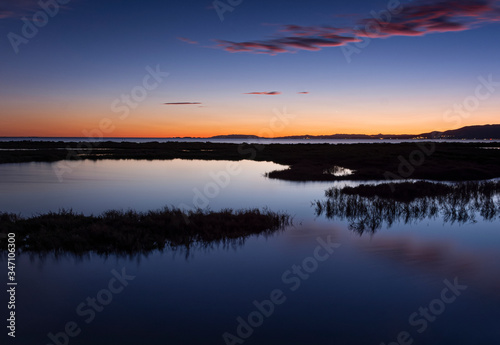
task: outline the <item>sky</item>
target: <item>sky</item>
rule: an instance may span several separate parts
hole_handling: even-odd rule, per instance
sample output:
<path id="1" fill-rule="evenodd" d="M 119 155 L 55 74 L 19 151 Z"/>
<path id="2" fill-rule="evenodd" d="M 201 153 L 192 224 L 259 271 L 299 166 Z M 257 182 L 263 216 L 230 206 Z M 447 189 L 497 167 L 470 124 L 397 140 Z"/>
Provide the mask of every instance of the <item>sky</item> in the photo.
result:
<path id="1" fill-rule="evenodd" d="M 307 1 L 259 0 L 120 1 L 74 0 L 2 0 L 0 4 L 0 136 L 119 137 L 207 137 L 216 135 L 243 134 L 277 137 L 290 135 L 367 134 L 412 134 L 477 125 L 498 123 L 500 104 L 500 2 L 483 0 L 404 1 L 396 0 Z"/>

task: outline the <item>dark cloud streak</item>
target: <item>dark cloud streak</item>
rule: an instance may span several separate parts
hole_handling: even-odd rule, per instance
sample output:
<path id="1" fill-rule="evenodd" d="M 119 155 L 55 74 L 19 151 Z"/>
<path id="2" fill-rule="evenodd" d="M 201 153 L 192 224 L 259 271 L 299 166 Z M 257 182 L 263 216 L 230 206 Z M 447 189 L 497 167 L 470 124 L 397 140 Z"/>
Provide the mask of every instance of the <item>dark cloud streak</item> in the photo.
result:
<path id="1" fill-rule="evenodd" d="M 422 36 L 427 34 L 470 30 L 478 26 L 494 22 L 500 20 L 500 9 L 495 7 L 496 1 L 492 0 L 444 0 L 439 2 L 429 3 L 415 3 L 400 8 L 397 14 L 392 14 L 383 19 L 383 16 L 367 18 L 360 20 L 355 28 L 324 26 L 283 25 L 277 33 L 277 37 L 265 40 L 240 42 L 236 42 L 221 40 L 216 40 L 218 47 L 230 52 L 244 52 L 275 55 L 279 53 L 292 53 L 302 50 L 317 51 L 323 48 L 343 46 L 349 43 L 362 41 L 362 37 L 379 38 L 386 38 L 394 36 Z"/>
<path id="2" fill-rule="evenodd" d="M 256 95 L 279 95 L 282 93 L 278 91 L 271 91 L 269 92 L 253 92 L 245 93 L 243 94 Z"/>
<path id="3" fill-rule="evenodd" d="M 203 103 L 200 102 L 173 102 L 169 103 L 162 103 L 165 105 L 198 105 Z"/>

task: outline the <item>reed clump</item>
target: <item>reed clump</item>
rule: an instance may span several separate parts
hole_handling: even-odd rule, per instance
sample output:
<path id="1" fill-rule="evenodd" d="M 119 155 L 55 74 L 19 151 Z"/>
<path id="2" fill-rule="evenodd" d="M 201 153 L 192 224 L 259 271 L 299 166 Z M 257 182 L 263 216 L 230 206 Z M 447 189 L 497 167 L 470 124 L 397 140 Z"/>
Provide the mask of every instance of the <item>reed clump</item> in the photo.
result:
<path id="1" fill-rule="evenodd" d="M 51 212 L 27 218 L 7 213 L 0 213 L 0 234 L 16 233 L 16 248 L 26 252 L 63 252 L 82 253 L 91 251 L 99 253 L 143 253 L 167 247 L 190 246 L 194 244 L 216 244 L 243 240 L 252 235 L 269 235 L 291 224 L 291 217 L 284 213 L 279 213 L 268 210 L 251 209 L 239 210 L 225 209 L 217 212 L 204 210 L 188 211 L 167 207 L 161 210 L 145 212 L 111 210 L 96 216 L 76 213 L 71 210 L 62 210 L 58 212 Z M 0 248 L 8 248 L 5 244 Z"/>
<path id="2" fill-rule="evenodd" d="M 314 201 L 316 215 L 324 215 L 328 218 L 348 221 L 350 229 L 361 234 L 368 232 L 374 232 L 384 226 L 389 227 L 398 222 L 408 224 L 442 216 L 444 223 L 459 223 L 474 222 L 478 216 L 488 221 L 495 220 L 500 214 L 500 181 L 466 182 L 448 184 L 420 181 L 418 182 L 406 182 L 394 184 L 368 185 L 360 185 L 355 187 L 332 188 L 325 191 L 326 201 Z"/>

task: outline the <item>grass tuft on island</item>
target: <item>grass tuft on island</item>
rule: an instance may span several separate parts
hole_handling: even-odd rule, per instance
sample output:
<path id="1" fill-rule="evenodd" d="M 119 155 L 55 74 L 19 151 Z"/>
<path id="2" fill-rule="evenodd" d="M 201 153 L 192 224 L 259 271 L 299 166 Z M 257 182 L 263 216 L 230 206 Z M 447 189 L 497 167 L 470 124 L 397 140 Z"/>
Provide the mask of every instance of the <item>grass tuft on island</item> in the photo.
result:
<path id="1" fill-rule="evenodd" d="M 500 182 L 486 181 L 479 183 L 470 181 L 461 183 L 448 184 L 423 181 L 418 181 L 414 182 L 386 183 L 375 185 L 362 184 L 355 187 L 346 186 L 341 189 L 335 188 L 331 188 L 324 193 L 328 197 L 334 197 L 334 193 L 342 193 L 348 195 L 357 195 L 370 198 L 376 197 L 384 199 L 389 199 L 397 201 L 408 202 L 420 198 L 445 196 L 451 194 L 457 195 L 459 197 L 483 195 L 485 197 L 491 197 L 493 194 L 500 193 Z"/>
<path id="2" fill-rule="evenodd" d="M 16 236 L 16 248 L 24 252 L 45 253 L 70 253 L 81 254 L 92 251 L 101 254 L 121 253 L 126 254 L 145 253 L 158 249 L 162 250 L 166 247 L 189 247 L 195 244 L 209 245 L 230 243 L 235 240 L 240 242 L 252 235 L 269 235 L 291 224 L 292 220 L 289 215 L 268 210 L 251 209 L 239 210 L 225 209 L 217 212 L 200 210 L 188 211 L 167 207 L 161 210 L 145 212 L 109 210 L 98 216 L 88 216 L 65 210 L 25 218 L 11 213 L 0 213 L 0 235 L 14 232 Z M 5 237 L 0 242 L 3 249 L 7 248 Z"/>
<path id="3" fill-rule="evenodd" d="M 419 182 L 388 183 L 377 185 L 362 185 L 355 187 L 334 187 L 325 191 L 326 200 L 313 202 L 317 217 L 323 214 L 330 219 L 345 220 L 349 221 L 349 229 L 361 235 L 366 232 L 373 233 L 384 226 L 388 228 L 396 223 L 409 224 L 442 217 L 443 223 L 460 223 L 475 222 L 479 217 L 486 221 L 496 221 L 500 213 L 500 181 L 462 182 L 449 184 L 418 181 Z"/>

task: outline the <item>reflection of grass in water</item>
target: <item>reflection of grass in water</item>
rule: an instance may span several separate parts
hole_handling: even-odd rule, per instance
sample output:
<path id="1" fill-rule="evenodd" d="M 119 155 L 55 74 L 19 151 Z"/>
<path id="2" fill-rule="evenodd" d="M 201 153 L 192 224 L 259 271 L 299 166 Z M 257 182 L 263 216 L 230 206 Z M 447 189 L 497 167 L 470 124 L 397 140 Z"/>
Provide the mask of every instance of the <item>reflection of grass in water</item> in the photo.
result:
<path id="1" fill-rule="evenodd" d="M 500 212 L 500 204 L 496 195 L 500 193 L 500 182 L 467 182 L 452 184 L 446 184 L 425 182 L 405 183 L 391 184 L 371 185 L 362 185 L 355 187 L 334 188 L 328 189 L 325 194 L 327 201 L 315 201 L 316 215 L 325 214 L 327 218 L 348 220 L 350 229 L 361 234 L 367 231 L 375 232 L 385 224 L 389 228 L 396 222 L 402 222 L 406 224 L 442 216 L 444 222 L 457 223 L 473 222 L 478 213 L 485 220 L 494 220 Z"/>
<path id="2" fill-rule="evenodd" d="M 291 218 L 287 214 L 255 209 L 234 211 L 230 209 L 214 212 L 200 210 L 189 212 L 176 209 L 165 208 L 159 211 L 151 211 L 144 213 L 132 211 L 108 211 L 98 216 L 87 216 L 64 210 L 57 213 L 49 213 L 29 218 L 24 218 L 8 213 L 0 214 L 0 233 L 16 232 L 16 248 L 29 252 L 60 252 L 83 253 L 90 251 L 101 253 L 140 253 L 168 247 L 184 247 L 188 248 L 192 245 L 201 245 L 207 247 L 216 244 L 224 244 L 235 245 L 243 243 L 244 239 L 255 234 L 268 235 L 283 228 L 291 223 Z M 7 249 L 6 239 L 1 239 L 2 249 Z"/>

